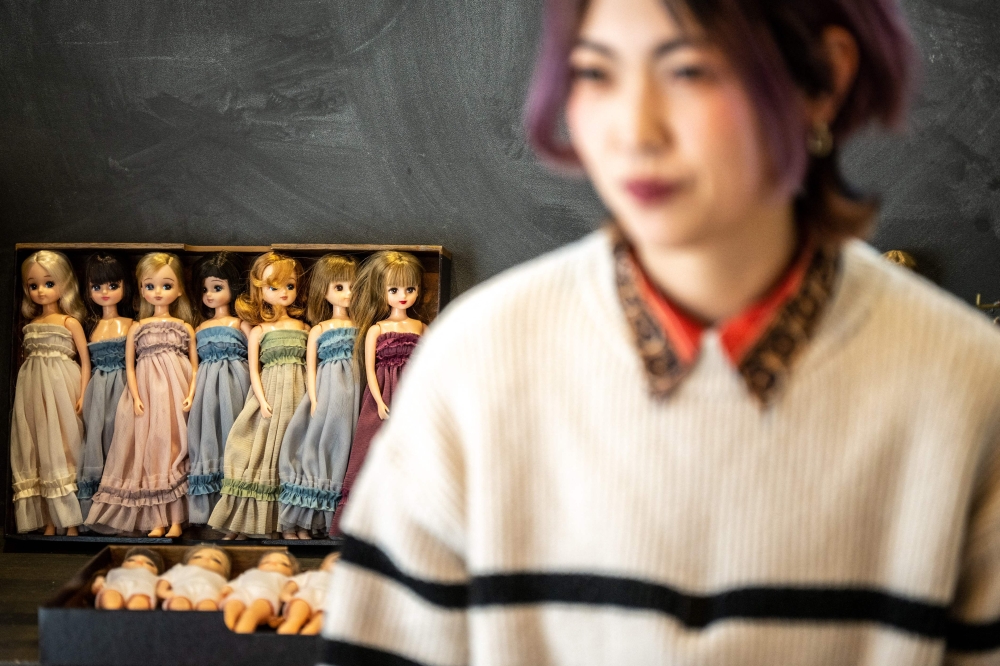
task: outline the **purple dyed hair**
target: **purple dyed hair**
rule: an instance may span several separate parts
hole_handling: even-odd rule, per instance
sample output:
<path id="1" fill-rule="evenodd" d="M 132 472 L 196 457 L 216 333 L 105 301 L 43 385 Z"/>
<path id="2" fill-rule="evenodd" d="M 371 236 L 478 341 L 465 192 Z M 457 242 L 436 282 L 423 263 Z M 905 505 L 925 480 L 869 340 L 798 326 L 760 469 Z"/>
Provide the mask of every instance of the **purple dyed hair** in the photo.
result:
<path id="1" fill-rule="evenodd" d="M 830 71 L 821 48 L 821 34 L 830 25 L 845 27 L 856 39 L 860 55 L 857 77 L 831 128 L 837 145 L 869 121 L 876 120 L 889 127 L 897 127 L 903 122 L 915 74 L 916 50 L 896 0 L 663 0 L 665 6 L 684 28 L 694 22 L 728 55 L 754 104 L 776 174 L 789 191 L 797 191 L 797 218 L 824 239 L 833 240 L 864 233 L 878 208 L 874 200 L 852 197 L 840 174 L 836 152 L 827 158 L 810 158 L 806 147 L 807 127 L 801 108 L 801 93 L 815 97 L 831 89 Z M 533 81 L 526 106 L 526 125 L 529 140 L 540 157 L 556 164 L 580 166 L 572 146 L 561 135 L 560 128 L 571 83 L 569 59 L 588 0 L 547 0 L 542 41 Z"/>

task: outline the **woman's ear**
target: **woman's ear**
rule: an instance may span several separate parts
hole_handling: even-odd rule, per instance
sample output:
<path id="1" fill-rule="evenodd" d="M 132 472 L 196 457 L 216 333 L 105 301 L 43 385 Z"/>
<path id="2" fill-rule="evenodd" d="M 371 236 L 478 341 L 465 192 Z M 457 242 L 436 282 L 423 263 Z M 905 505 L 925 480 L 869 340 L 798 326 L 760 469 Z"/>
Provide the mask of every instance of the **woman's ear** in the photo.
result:
<path id="1" fill-rule="evenodd" d="M 844 101 L 854 84 L 859 66 L 859 48 L 854 36 L 846 29 L 836 25 L 825 27 L 821 36 L 822 47 L 825 52 L 831 75 L 831 90 L 816 97 L 806 99 L 806 111 L 810 126 L 824 125 L 829 126 L 834 122 Z"/>

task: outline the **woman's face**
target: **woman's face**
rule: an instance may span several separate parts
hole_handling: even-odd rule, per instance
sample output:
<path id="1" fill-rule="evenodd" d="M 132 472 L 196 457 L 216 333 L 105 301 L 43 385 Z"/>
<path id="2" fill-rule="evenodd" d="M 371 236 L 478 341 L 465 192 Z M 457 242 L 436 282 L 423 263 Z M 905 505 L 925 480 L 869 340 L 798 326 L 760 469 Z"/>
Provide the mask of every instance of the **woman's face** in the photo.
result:
<path id="1" fill-rule="evenodd" d="M 297 293 L 297 286 L 295 277 L 291 277 L 279 284 L 271 284 L 270 279 L 274 272 L 273 266 L 267 266 L 262 274 L 262 279 L 264 283 L 262 297 L 265 302 L 273 306 L 278 305 L 287 308 L 295 302 Z"/>
<path id="2" fill-rule="evenodd" d="M 660 0 L 591 0 L 570 58 L 573 80 L 567 104 L 567 121 L 572 143 L 596 189 L 615 218 L 635 244 L 665 248 L 693 247 L 723 236 L 782 199 L 771 172 L 753 105 L 736 73 L 721 51 L 707 42 L 695 26 L 683 32 Z"/>
<path id="3" fill-rule="evenodd" d="M 388 286 L 386 293 L 387 302 L 390 308 L 404 310 L 412 307 L 415 303 L 419 294 L 419 289 L 414 286 Z"/>
<path id="4" fill-rule="evenodd" d="M 115 281 L 99 284 L 90 284 L 90 298 L 99 306 L 108 306 L 117 305 L 122 300 L 123 294 L 122 286 L 121 282 Z"/>
<path id="5" fill-rule="evenodd" d="M 352 293 L 351 288 L 352 283 L 349 281 L 340 281 L 336 282 L 331 282 L 328 287 L 326 298 L 327 302 L 336 307 L 349 308 L 351 304 Z"/>
<path id="6" fill-rule="evenodd" d="M 205 306 L 211 309 L 230 304 L 231 299 L 231 291 L 227 280 L 216 277 L 209 277 L 204 280 L 202 301 Z"/>
<path id="7" fill-rule="evenodd" d="M 58 302 L 61 296 L 61 290 L 55 278 L 43 267 L 37 263 L 33 263 L 28 270 L 26 281 L 26 285 L 29 297 L 33 303 L 43 306 Z"/>
<path id="8" fill-rule="evenodd" d="M 183 293 L 177 277 L 171 268 L 165 265 L 154 272 L 143 277 L 141 287 L 143 298 L 149 303 L 155 306 L 170 306 Z"/>

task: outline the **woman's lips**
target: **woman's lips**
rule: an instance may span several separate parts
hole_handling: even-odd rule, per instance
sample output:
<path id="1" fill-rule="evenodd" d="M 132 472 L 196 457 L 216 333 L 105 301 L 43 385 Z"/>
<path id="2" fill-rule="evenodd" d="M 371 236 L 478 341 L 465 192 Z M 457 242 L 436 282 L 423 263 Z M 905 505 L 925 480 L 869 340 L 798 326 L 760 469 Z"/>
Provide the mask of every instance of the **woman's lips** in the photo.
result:
<path id="1" fill-rule="evenodd" d="M 671 181 L 652 179 L 632 179 L 625 182 L 625 189 L 637 202 L 643 205 L 650 205 L 664 203 L 682 189 L 682 183 L 678 181 Z"/>

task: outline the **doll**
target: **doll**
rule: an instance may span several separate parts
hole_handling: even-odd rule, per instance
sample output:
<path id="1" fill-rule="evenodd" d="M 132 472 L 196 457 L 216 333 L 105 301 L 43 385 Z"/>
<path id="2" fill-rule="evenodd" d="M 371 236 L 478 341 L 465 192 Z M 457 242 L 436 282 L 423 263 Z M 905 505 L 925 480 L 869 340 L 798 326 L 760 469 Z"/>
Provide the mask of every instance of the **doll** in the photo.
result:
<path id="1" fill-rule="evenodd" d="M 352 310 L 358 331 L 356 340 L 354 362 L 355 370 L 367 380 L 347 469 L 342 487 L 342 496 L 335 513 L 331 535 L 339 534 L 338 524 L 348 501 L 350 490 L 366 456 L 372 439 L 385 419 L 389 416 L 389 406 L 403 369 L 425 328 L 425 323 L 409 316 L 408 311 L 418 303 L 423 273 L 422 266 L 414 256 L 405 252 L 381 251 L 370 256 L 360 267 L 355 285 Z"/>
<path id="2" fill-rule="evenodd" d="M 203 544 L 188 549 L 183 556 L 181 564 L 176 565 L 160 576 L 156 586 L 156 593 L 159 598 L 164 600 L 162 606 L 164 610 L 184 611 L 189 610 L 217 611 L 222 598 L 222 591 L 225 587 L 231 571 L 231 559 L 225 551 L 211 544 Z"/>
<path id="3" fill-rule="evenodd" d="M 241 318 L 254 326 L 249 336 L 248 349 L 252 390 L 226 441 L 224 457 L 224 475 L 220 498 L 210 517 L 209 525 L 226 532 L 226 539 L 271 535 L 277 530 L 280 487 L 278 468 L 279 451 L 287 425 L 306 392 L 305 365 L 308 325 L 296 318 L 303 313 L 302 268 L 298 261 L 270 251 L 258 257 L 251 266 L 249 291 L 236 301 L 236 311 Z"/>
<path id="4" fill-rule="evenodd" d="M 328 555 L 323 561 L 319 570 L 306 572 L 296 575 L 289 580 L 282 592 L 281 599 L 284 603 L 282 622 L 277 629 L 278 634 L 292 634 L 315 635 L 319 633 L 323 619 L 323 610 L 332 570 L 339 557 L 339 551 Z"/>
<path id="5" fill-rule="evenodd" d="M 21 276 L 24 293 L 21 312 L 31 322 L 23 327 L 25 360 L 18 370 L 11 426 L 10 452 L 13 477 L 14 510 L 18 532 L 28 532 L 44 528 L 44 534 L 51 536 L 64 529 L 67 535 L 76 536 L 83 519 L 77 495 L 77 467 L 82 453 L 83 423 L 80 415 L 90 374 L 90 358 L 83 326 L 84 310 L 72 266 L 64 254 L 39 250 L 22 263 Z"/>
<path id="6" fill-rule="evenodd" d="M 92 592 L 96 595 L 95 608 L 109 610 L 119 610 L 123 608 L 130 610 L 151 610 L 156 608 L 157 599 L 156 592 L 157 576 L 163 572 L 164 564 L 161 556 L 154 551 L 141 547 L 134 547 L 126 551 L 124 559 L 120 566 L 109 571 L 106 576 L 97 576 L 92 586 Z"/>
<path id="7" fill-rule="evenodd" d="M 142 257 L 135 271 L 142 297 L 138 323 L 129 329 L 126 340 L 126 374 L 128 391 L 123 394 L 117 408 L 115 430 L 99 488 L 94 497 L 86 524 L 124 532 L 146 531 L 150 537 L 180 537 L 187 510 L 186 495 L 188 470 L 186 417 L 192 401 L 198 360 L 190 306 L 183 287 L 183 269 L 178 256 L 166 253 L 151 253 Z"/>
<path id="8" fill-rule="evenodd" d="M 222 470 L 224 446 L 233 424 L 243 407 L 250 389 L 247 342 L 251 327 L 246 322 L 231 314 L 230 304 L 246 292 L 243 264 L 238 255 L 225 251 L 201 259 L 193 268 L 193 294 L 201 294 L 202 303 L 200 310 L 202 320 L 196 331 L 199 365 L 194 399 L 188 421 L 188 448 L 190 460 L 190 472 L 187 498 L 190 524 L 206 524 L 219 498 L 223 475 Z"/>
<path id="9" fill-rule="evenodd" d="M 85 284 L 89 314 L 90 340 L 88 346 L 92 367 L 92 375 L 84 396 L 83 411 L 85 434 L 81 463 L 78 468 L 78 496 L 83 517 L 87 516 L 91 507 L 92 496 L 98 489 L 113 435 L 117 407 L 126 386 L 125 367 L 126 336 L 134 323 L 132 318 L 133 288 L 125 267 L 118 258 L 111 254 L 101 252 L 89 256 L 85 265 Z"/>
<path id="10" fill-rule="evenodd" d="M 357 264 L 353 259 L 335 255 L 325 255 L 311 268 L 307 316 L 313 325 L 307 341 L 307 395 L 300 404 L 286 430 L 280 453 L 279 470 L 281 485 L 279 527 L 287 539 L 310 539 L 313 531 L 329 532 L 333 514 L 346 468 L 358 412 L 360 393 L 352 363 L 356 329 L 348 311 Z"/>
<path id="11" fill-rule="evenodd" d="M 237 633 L 253 633 L 260 624 L 269 623 L 277 619 L 281 593 L 290 577 L 299 573 L 299 566 L 296 558 L 287 552 L 275 551 L 265 554 L 261 557 L 256 568 L 247 570 L 224 587 L 222 607 L 226 626 Z"/>

